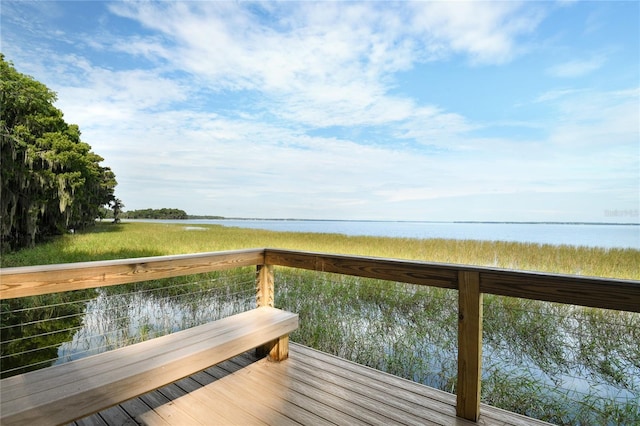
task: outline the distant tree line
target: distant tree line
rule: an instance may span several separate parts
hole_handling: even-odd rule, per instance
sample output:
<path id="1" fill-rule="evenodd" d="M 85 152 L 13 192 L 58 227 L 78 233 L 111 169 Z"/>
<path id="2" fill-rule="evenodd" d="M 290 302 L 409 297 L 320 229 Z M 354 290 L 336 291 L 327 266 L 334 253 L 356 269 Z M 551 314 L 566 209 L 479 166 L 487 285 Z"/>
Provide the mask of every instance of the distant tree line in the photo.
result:
<path id="1" fill-rule="evenodd" d="M 53 105 L 56 100 L 56 94 L 41 83 L 29 76 L 19 73 L 9 61 L 0 52 L 0 136 L 1 158 L 0 213 L 0 247 L 3 251 L 29 246 L 49 236 L 63 233 L 70 229 L 81 229 L 94 224 L 96 218 L 102 216 L 101 208 L 114 202 L 115 175 L 110 168 L 101 166 L 103 158 L 93 152 L 90 145 L 80 140 L 79 126 L 64 121 L 62 112 Z"/>
<path id="2" fill-rule="evenodd" d="M 123 219 L 188 219 L 187 213 L 183 210 L 172 208 L 163 208 L 159 209 L 144 209 L 127 211 L 120 213 L 119 217 Z"/>

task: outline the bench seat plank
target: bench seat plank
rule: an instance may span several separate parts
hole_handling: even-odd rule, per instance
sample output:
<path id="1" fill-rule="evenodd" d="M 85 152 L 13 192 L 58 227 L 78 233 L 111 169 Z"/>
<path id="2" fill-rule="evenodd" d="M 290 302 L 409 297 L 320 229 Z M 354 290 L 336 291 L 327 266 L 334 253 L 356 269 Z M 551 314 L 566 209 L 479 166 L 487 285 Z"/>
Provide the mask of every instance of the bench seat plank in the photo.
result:
<path id="1" fill-rule="evenodd" d="M 1 424 L 5 425 L 22 424 L 62 424 L 88 415 L 171 383 L 290 333 L 298 327 L 298 315 L 270 307 L 262 307 L 189 329 L 90 357 L 4 379 L 0 383 L 1 400 L 0 405 Z"/>

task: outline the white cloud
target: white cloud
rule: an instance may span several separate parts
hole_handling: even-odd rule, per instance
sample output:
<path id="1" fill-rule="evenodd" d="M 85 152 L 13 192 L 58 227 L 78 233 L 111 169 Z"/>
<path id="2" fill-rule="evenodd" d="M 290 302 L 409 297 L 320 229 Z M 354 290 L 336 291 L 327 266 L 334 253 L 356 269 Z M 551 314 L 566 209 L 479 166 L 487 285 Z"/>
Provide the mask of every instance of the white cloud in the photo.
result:
<path id="1" fill-rule="evenodd" d="M 559 146 L 567 146 L 573 149 L 580 149 L 600 147 L 607 150 L 612 148 L 637 144 L 640 139 L 640 88 L 611 91 L 579 90 L 558 99 L 552 106 L 557 112 L 557 124 L 550 140 Z"/>
<path id="2" fill-rule="evenodd" d="M 321 3 L 233 3 L 229 2 L 121 3 L 108 3 L 111 11 L 144 27 L 144 32 L 130 36 L 102 34 L 71 54 L 49 54 L 42 48 L 34 58 L 26 48 L 20 53 L 59 95 L 59 105 L 69 121 L 79 123 L 85 138 L 115 171 L 120 184 L 116 191 L 130 208 L 178 206 L 193 214 L 321 218 L 488 219 L 492 217 L 471 217 L 473 210 L 453 212 L 458 216 L 446 216 L 446 208 L 459 207 L 462 200 L 484 205 L 477 197 L 528 203 L 526 193 L 592 193 L 606 185 L 630 185 L 628 177 L 638 170 L 638 159 L 629 158 L 629 146 L 638 141 L 638 91 L 605 92 L 567 87 L 546 91 L 531 103 L 554 112 L 553 118 L 533 119 L 513 127 L 545 129 L 541 136 L 513 139 L 506 135 L 477 135 L 502 119 L 478 123 L 460 112 L 394 92 L 398 73 L 432 61 L 459 61 L 465 66 L 501 66 L 523 53 L 523 38 L 533 31 L 543 17 L 543 6 L 511 2 Z M 92 58 L 86 46 L 105 56 L 115 53 L 128 59 L 108 68 Z M 586 72 L 588 65 L 555 68 L 557 75 Z M 492 212 L 512 207 L 498 204 Z"/>
<path id="3" fill-rule="evenodd" d="M 549 75 L 560 78 L 574 78 L 586 75 L 601 68 L 606 63 L 606 57 L 603 55 L 596 55 L 586 59 L 579 59 L 567 61 L 548 68 L 547 72 Z"/>
<path id="4" fill-rule="evenodd" d="M 461 53 L 469 56 L 472 62 L 486 64 L 502 63 L 510 60 L 517 54 L 519 49 L 517 45 L 518 37 L 532 32 L 543 18 L 542 10 L 534 7 L 524 8 L 523 2 L 425 2 L 412 4 L 415 8 L 412 23 L 415 31 L 422 35 L 425 41 L 425 49 L 428 53 L 437 56 L 448 56 L 454 53 Z"/>
<path id="5" fill-rule="evenodd" d="M 146 3 L 117 3 L 111 6 L 114 12 L 139 21 L 146 26 L 160 31 L 165 37 L 136 41 L 126 47 L 143 53 L 154 52 L 173 62 L 174 66 L 206 79 L 213 90 L 253 90 L 268 94 L 278 101 L 278 114 L 288 120 L 297 120 L 306 125 L 320 127 L 335 125 L 375 125 L 407 120 L 418 123 L 424 109 L 409 99 L 388 95 L 393 85 L 393 72 L 412 68 L 416 63 L 449 53 L 468 55 L 472 62 L 489 63 L 505 62 L 516 54 L 516 38 L 532 30 L 541 18 L 539 13 L 522 13 L 522 5 L 515 3 L 447 3 L 439 2 L 396 4 L 354 3 L 327 3 L 243 4 L 186 2 L 158 6 Z M 166 46 L 162 40 L 170 40 Z"/>
<path id="6" fill-rule="evenodd" d="M 584 90 L 574 89 L 553 89 L 555 90 L 550 90 L 538 96 L 534 101 L 536 103 L 540 103 L 544 102 L 553 101 L 564 97 L 578 93 Z"/>

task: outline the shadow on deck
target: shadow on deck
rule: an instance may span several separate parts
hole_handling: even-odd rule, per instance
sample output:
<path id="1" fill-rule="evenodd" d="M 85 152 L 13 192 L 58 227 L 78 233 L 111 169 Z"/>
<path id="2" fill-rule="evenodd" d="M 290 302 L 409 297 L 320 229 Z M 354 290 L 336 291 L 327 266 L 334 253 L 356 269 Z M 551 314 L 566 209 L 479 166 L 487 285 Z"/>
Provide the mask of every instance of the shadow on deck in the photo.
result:
<path id="1" fill-rule="evenodd" d="M 425 386 L 292 343 L 288 360 L 278 363 L 256 358 L 251 351 L 180 381 L 75 422 L 74 425 L 226 425 L 230 424 L 245 425 L 263 424 L 274 425 L 302 424 L 307 425 L 384 425 L 395 424 L 420 425 L 548 425 L 543 422 L 482 404 L 480 420 L 476 423 L 456 417 L 456 399 L 454 395 Z"/>

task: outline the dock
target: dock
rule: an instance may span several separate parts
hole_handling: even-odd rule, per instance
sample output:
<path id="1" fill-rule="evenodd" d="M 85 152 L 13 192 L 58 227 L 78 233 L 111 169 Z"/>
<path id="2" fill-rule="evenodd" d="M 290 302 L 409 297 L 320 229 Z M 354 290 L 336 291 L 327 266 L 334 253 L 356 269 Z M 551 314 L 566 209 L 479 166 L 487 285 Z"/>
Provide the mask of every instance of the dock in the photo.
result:
<path id="1" fill-rule="evenodd" d="M 248 352 L 180 381 L 72 423 L 78 426 L 165 425 L 424 425 L 500 425 L 541 426 L 547 423 L 481 403 L 479 421 L 475 422 L 456 417 L 456 395 L 410 381 L 291 342 L 289 359 L 278 363 L 271 362 L 265 358 L 257 359 L 253 352 Z"/>
<path id="2" fill-rule="evenodd" d="M 255 307 L 211 322 L 70 362 L 2 379 L 2 406 L 0 422 L 6 424 L 97 425 L 325 425 L 544 425 L 548 423 L 481 403 L 483 323 L 483 298 L 485 294 L 635 313 L 640 312 L 640 281 L 496 269 L 484 267 L 265 248 L 228 251 L 0 269 L 0 300 L 4 300 L 172 278 L 255 266 Z M 289 341 L 289 335 L 297 326 L 297 312 L 274 313 L 273 324 L 255 312 L 275 312 L 275 267 L 342 275 L 457 291 L 457 383 L 455 395 L 360 365 Z M 280 324 L 290 316 L 295 324 Z"/>

